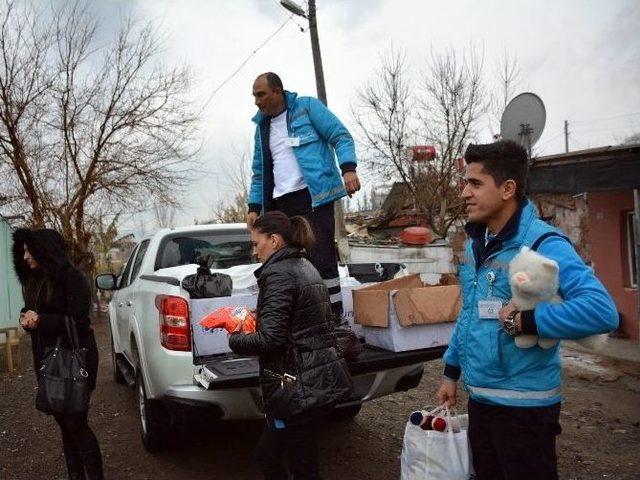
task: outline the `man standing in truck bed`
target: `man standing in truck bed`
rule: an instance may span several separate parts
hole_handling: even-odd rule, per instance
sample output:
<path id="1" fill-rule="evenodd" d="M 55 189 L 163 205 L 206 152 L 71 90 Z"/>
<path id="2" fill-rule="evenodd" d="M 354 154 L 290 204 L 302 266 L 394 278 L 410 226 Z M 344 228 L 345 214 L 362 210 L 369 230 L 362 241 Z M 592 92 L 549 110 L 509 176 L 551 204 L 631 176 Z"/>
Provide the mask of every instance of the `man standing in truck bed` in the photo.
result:
<path id="1" fill-rule="evenodd" d="M 253 118 L 256 126 L 247 227 L 251 227 L 260 213 L 272 210 L 280 210 L 289 216 L 302 215 L 310 222 L 316 238 L 316 244 L 308 252 L 311 262 L 319 271 L 329 291 L 334 314 L 341 315 L 342 307 L 335 242 L 334 202 L 347 194 L 351 195 L 360 189 L 360 184 L 356 171 L 357 163 L 353 138 L 336 116 L 321 101 L 311 97 L 300 97 L 295 93 L 284 90 L 281 79 L 275 73 L 270 72 L 259 75 L 253 84 L 253 95 L 259 111 Z M 336 164 L 336 155 L 341 169 Z"/>

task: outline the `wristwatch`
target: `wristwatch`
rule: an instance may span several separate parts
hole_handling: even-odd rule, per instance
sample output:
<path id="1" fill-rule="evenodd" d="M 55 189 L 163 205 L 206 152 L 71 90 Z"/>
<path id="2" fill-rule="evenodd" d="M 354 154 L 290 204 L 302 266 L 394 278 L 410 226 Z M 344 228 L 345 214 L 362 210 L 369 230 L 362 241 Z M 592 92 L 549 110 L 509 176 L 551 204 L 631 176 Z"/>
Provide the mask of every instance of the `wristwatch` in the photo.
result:
<path id="1" fill-rule="evenodd" d="M 516 323 L 516 315 L 520 312 L 517 310 L 512 310 L 508 315 L 503 324 L 503 328 L 506 333 L 512 337 L 516 337 L 521 333 Z"/>

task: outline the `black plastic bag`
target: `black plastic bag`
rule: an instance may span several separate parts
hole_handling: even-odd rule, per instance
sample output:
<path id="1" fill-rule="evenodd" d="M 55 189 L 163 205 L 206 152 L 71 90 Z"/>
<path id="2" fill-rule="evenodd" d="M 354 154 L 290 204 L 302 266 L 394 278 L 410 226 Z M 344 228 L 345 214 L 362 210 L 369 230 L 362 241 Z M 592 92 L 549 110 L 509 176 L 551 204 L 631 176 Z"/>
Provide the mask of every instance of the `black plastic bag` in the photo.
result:
<path id="1" fill-rule="evenodd" d="M 48 348 L 44 353 L 40 367 L 37 373 L 37 383 L 36 408 L 44 413 L 53 414 L 72 415 L 82 413 L 88 410 L 90 394 L 90 384 L 86 361 L 87 349 L 79 347 L 78 336 L 74 320 L 70 316 L 65 316 L 65 324 L 71 349 L 61 348 L 63 335 L 58 336 L 55 346 Z"/>
<path id="2" fill-rule="evenodd" d="M 208 256 L 199 260 L 199 265 L 196 274 L 187 276 L 182 281 L 182 286 L 190 295 L 191 299 L 197 299 L 230 296 L 232 292 L 232 280 L 229 275 L 221 273 L 211 273 L 210 268 L 212 264 L 212 258 Z"/>

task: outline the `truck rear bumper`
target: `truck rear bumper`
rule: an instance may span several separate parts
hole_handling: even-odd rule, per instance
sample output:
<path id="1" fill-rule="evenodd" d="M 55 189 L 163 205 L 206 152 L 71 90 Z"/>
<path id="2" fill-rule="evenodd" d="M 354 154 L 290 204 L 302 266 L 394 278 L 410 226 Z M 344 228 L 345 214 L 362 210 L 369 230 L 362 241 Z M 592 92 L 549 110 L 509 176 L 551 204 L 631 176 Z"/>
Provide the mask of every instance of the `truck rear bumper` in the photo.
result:
<path id="1" fill-rule="evenodd" d="M 208 359 L 199 369 L 195 376 L 196 380 L 207 390 L 222 390 L 230 388 L 259 388 L 258 373 L 258 360 L 254 357 L 242 357 L 232 354 L 223 354 Z M 447 346 L 401 352 L 392 352 L 365 345 L 362 352 L 357 360 L 348 364 L 351 374 L 355 377 L 375 375 L 398 369 L 402 371 L 402 376 L 424 362 L 441 358 Z"/>
<path id="2" fill-rule="evenodd" d="M 206 364 L 196 367 L 193 385 L 171 386 L 166 392 L 165 399 L 174 404 L 186 407 L 209 408 L 219 418 L 224 420 L 247 419 L 257 419 L 262 417 L 261 398 L 258 376 L 258 360 L 253 357 L 239 357 L 229 353 L 210 359 Z M 349 364 L 354 382 L 355 391 L 354 400 L 348 404 L 364 402 L 400 391 L 405 391 L 418 385 L 422 377 L 423 369 L 423 362 L 440 358 L 446 347 L 395 353 L 366 346 L 358 361 Z"/>
<path id="3" fill-rule="evenodd" d="M 185 413 L 178 410 L 207 409 L 211 411 L 211 415 L 224 420 L 239 419 L 259 419 L 263 417 L 261 409 L 261 398 L 259 389 L 251 388 L 228 389 L 221 391 L 206 390 L 201 385 L 189 385 L 171 386 L 161 400 L 172 413 Z"/>

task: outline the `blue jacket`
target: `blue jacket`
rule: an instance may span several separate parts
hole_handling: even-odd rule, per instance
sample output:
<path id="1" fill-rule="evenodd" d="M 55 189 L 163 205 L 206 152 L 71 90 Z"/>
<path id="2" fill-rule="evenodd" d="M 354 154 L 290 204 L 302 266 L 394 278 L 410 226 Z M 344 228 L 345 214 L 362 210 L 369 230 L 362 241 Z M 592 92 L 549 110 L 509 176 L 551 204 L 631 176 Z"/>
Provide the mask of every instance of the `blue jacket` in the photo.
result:
<path id="1" fill-rule="evenodd" d="M 353 138 L 345 127 L 331 111 L 320 101 L 311 97 L 298 97 L 296 93 L 284 91 L 287 113 L 287 125 L 290 137 L 297 137 L 300 145 L 293 148 L 312 199 L 312 208 L 332 202 L 346 195 L 344 184 L 335 160 L 336 154 L 342 171 L 354 171 L 357 163 Z M 273 192 L 273 166 L 269 145 L 269 134 L 270 118 L 259 112 L 252 118 L 256 125 L 252 171 L 253 173 L 248 202 L 250 211 L 265 211 L 269 210 Z"/>
<path id="2" fill-rule="evenodd" d="M 463 305 L 448 348 L 444 356 L 446 376 L 455 379 L 461 374 L 463 385 L 472 399 L 480 402 L 499 405 L 532 407 L 552 405 L 561 401 L 561 365 L 559 344 L 547 350 L 537 346 L 527 349 L 517 348 L 513 338 L 506 334 L 497 319 L 480 319 L 478 312 L 478 301 L 487 299 L 489 295 L 501 300 L 505 306 L 511 298 L 508 274 L 508 264 L 523 246 L 531 246 L 546 232 L 559 232 L 555 228 L 540 220 L 533 205 L 526 201 L 496 238 L 484 246 L 485 227 L 478 225 L 468 229 L 471 238 L 467 241 L 464 261 L 459 268 Z M 539 336 L 555 339 L 577 339 L 614 330 L 618 325 L 618 315 L 614 302 L 603 286 L 565 238 L 556 235 L 545 238 L 536 250 L 541 254 L 556 261 L 559 265 L 560 294 L 564 301 L 559 304 L 539 303 L 529 315 Z M 491 287 L 489 280 L 495 278 Z"/>

